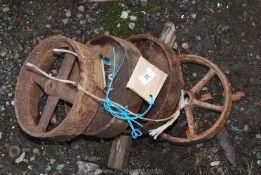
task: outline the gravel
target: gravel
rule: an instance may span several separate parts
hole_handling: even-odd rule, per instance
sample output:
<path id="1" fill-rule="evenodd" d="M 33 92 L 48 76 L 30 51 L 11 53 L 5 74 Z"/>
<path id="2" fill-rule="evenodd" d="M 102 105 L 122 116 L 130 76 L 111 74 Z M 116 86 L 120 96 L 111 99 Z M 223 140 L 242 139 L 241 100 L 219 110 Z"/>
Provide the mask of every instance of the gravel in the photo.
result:
<path id="1" fill-rule="evenodd" d="M 77 175 L 98 175 L 102 173 L 102 171 L 99 167 L 98 165 L 91 163 L 89 163 L 81 161 L 77 161 L 78 168 Z"/>

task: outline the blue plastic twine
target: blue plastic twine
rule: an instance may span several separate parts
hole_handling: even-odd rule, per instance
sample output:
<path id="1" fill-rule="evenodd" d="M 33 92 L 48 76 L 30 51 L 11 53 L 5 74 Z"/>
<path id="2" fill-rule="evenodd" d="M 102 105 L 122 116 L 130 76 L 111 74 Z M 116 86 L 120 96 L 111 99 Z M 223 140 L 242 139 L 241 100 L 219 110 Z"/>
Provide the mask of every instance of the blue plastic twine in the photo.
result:
<path id="1" fill-rule="evenodd" d="M 128 110 L 128 105 L 125 105 L 123 109 L 117 105 L 111 102 L 110 98 L 109 100 L 110 91 L 112 90 L 112 86 L 113 82 L 119 71 L 123 65 L 126 59 L 126 54 L 124 54 L 122 61 L 117 70 L 116 69 L 116 56 L 115 49 L 114 47 L 112 48 L 114 64 L 113 65 L 113 75 L 111 81 L 107 90 L 104 105 L 105 110 L 109 112 L 112 116 L 118 119 L 126 120 L 128 123 L 132 131 L 131 133 L 133 138 L 136 139 L 137 137 L 142 135 L 142 132 L 134 127 L 134 123 L 140 126 L 140 127 L 144 126 L 139 122 L 136 120 L 140 118 L 147 114 L 152 107 L 154 103 L 154 99 L 151 95 L 150 97 L 150 101 L 149 106 L 146 111 L 141 114 L 137 114 L 135 115 L 131 114 Z"/>

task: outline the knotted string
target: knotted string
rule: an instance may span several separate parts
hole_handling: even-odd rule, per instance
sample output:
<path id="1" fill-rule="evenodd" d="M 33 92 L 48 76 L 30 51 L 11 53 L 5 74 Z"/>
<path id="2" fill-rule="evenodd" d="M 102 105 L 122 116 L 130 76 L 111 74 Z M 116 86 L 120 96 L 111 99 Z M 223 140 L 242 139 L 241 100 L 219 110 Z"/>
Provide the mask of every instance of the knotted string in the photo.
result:
<path id="1" fill-rule="evenodd" d="M 128 105 L 125 105 L 124 108 L 122 108 L 117 105 L 110 100 L 109 96 L 112 89 L 113 82 L 118 73 L 122 67 L 126 59 L 126 54 L 124 54 L 124 56 L 120 64 L 117 70 L 116 67 L 117 64 L 116 61 L 116 56 L 115 49 L 113 46 L 112 50 L 113 54 L 113 75 L 110 83 L 106 93 L 106 96 L 104 104 L 104 109 L 109 112 L 112 116 L 118 119 L 125 120 L 127 121 L 132 131 L 131 133 L 133 138 L 135 139 L 143 134 L 141 132 L 140 130 L 135 128 L 134 125 L 134 123 L 142 127 L 143 125 L 139 122 L 136 120 L 147 114 L 152 107 L 154 103 L 154 99 L 151 95 L 150 98 L 150 102 L 148 107 L 146 111 L 140 114 L 136 114 L 134 115 L 128 111 Z"/>

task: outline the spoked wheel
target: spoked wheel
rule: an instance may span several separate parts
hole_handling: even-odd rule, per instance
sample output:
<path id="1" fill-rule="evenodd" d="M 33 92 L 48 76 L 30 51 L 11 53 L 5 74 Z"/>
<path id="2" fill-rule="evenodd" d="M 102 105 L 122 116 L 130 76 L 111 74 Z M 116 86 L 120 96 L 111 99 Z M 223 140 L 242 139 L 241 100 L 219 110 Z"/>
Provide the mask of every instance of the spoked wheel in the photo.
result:
<path id="1" fill-rule="evenodd" d="M 57 77 L 61 79 L 68 79 L 72 69 L 75 64 L 79 65 L 80 69 L 80 75 L 79 82 L 82 86 L 98 96 L 102 96 L 102 92 L 96 87 L 93 76 L 94 71 L 92 66 L 95 55 L 88 47 L 62 36 L 57 36 L 46 39 L 35 48 L 30 54 L 26 60 L 20 72 L 16 88 L 15 97 L 15 110 L 17 119 L 22 129 L 31 136 L 42 138 L 57 139 L 70 139 L 83 132 L 91 122 L 97 111 L 100 104 L 87 96 L 82 92 L 71 86 L 51 80 L 47 78 L 38 72 L 31 69 L 26 66 L 26 63 L 31 63 L 43 70 L 46 71 L 50 70 L 58 58 L 54 56 L 53 49 L 61 48 L 65 48 L 74 52 L 77 54 L 78 58 L 70 53 L 65 53 L 58 70 Z M 72 107 L 69 112 L 58 125 L 50 129 L 48 127 L 56 109 L 59 100 L 61 100 L 72 104 Z M 43 106 L 44 106 L 42 111 L 40 111 L 41 94 L 46 94 L 47 98 Z"/>
<path id="2" fill-rule="evenodd" d="M 203 141 L 207 140 L 211 138 L 219 132 L 226 122 L 229 116 L 231 110 L 232 104 L 230 84 L 227 79 L 223 72 L 218 68 L 218 66 L 213 63 L 205 58 L 199 56 L 193 55 L 181 55 L 177 57 L 177 61 L 181 64 L 189 63 L 193 63 L 201 65 L 209 69 L 206 75 L 197 83 L 190 89 L 186 89 L 185 87 L 184 78 L 183 81 L 183 86 L 189 99 L 188 105 L 184 109 L 189 130 L 189 134 L 187 138 L 176 137 L 171 134 L 167 133 L 162 133 L 162 138 L 169 142 L 178 143 L 190 143 Z M 201 101 L 196 98 L 199 93 L 208 83 L 216 75 L 220 81 L 223 87 L 224 103 L 223 105 L 219 105 Z M 203 132 L 199 133 L 197 131 L 193 114 L 193 109 L 200 108 L 213 111 L 219 113 L 219 117 L 212 126 Z"/>

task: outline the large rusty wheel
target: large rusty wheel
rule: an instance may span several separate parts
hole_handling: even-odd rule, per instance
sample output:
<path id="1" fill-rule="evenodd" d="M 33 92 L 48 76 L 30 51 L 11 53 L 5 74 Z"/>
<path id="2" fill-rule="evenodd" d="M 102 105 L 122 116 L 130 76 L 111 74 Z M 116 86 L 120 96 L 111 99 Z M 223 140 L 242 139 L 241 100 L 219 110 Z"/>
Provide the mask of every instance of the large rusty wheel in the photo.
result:
<path id="1" fill-rule="evenodd" d="M 223 72 L 217 66 L 207 59 L 199 56 L 193 55 L 181 55 L 176 59 L 180 64 L 189 63 L 194 63 L 205 66 L 209 69 L 206 75 L 197 83 L 190 89 L 185 89 L 189 99 L 189 104 L 184 108 L 189 131 L 189 138 L 183 138 L 172 136 L 171 134 L 165 133 L 162 134 L 162 138 L 169 142 L 178 143 L 188 143 L 199 142 L 207 140 L 211 138 L 218 133 L 225 124 L 228 119 L 231 109 L 232 104 L 230 84 L 227 79 Z M 216 76 L 217 76 L 221 82 L 222 86 L 223 86 L 224 104 L 222 105 L 211 104 L 207 102 L 199 101 L 201 100 L 196 99 L 197 94 L 204 88 L 211 79 Z M 219 117 L 211 127 L 201 133 L 197 133 L 194 120 L 193 113 L 193 109 L 196 107 L 213 111 L 220 113 Z M 185 88 L 185 84 L 183 80 L 183 88 Z"/>
<path id="2" fill-rule="evenodd" d="M 92 121 L 98 109 L 99 105 L 97 102 L 87 96 L 82 92 L 71 86 L 56 82 L 57 81 L 50 80 L 37 72 L 27 67 L 26 63 L 31 63 L 43 70 L 48 71 L 53 65 L 57 59 L 54 55 L 53 49 L 62 48 L 66 48 L 74 52 L 78 55 L 78 58 L 72 54 L 66 53 L 60 65 L 57 75 L 58 78 L 64 79 L 68 79 L 71 71 L 75 63 L 79 64 L 80 74 L 79 83 L 94 94 L 98 96 L 102 96 L 102 92 L 97 87 L 94 81 L 94 73 L 93 62 L 96 56 L 89 47 L 62 36 L 56 36 L 46 39 L 35 47 L 26 60 L 19 74 L 15 95 L 15 109 L 18 122 L 22 129 L 28 134 L 35 137 L 52 139 L 57 138 L 62 140 L 66 139 L 70 139 L 82 133 Z M 60 99 L 72 104 L 72 108 L 66 116 L 56 127 L 49 129 L 48 128 L 50 121 L 54 114 L 57 104 Z M 43 93 L 47 93 L 47 100 L 46 100 L 42 111 L 39 110 L 40 106 L 40 98 Z"/>

